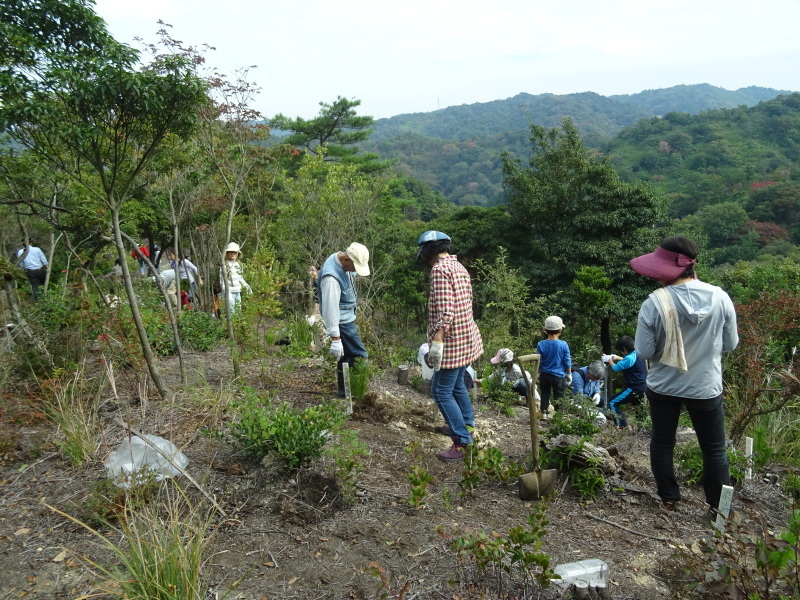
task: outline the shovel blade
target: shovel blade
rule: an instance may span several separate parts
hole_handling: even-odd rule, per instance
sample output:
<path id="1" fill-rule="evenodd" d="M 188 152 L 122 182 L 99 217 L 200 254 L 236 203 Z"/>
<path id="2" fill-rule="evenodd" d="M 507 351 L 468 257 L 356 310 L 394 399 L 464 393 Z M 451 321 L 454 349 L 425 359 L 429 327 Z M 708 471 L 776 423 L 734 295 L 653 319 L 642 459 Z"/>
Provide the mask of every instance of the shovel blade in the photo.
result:
<path id="1" fill-rule="evenodd" d="M 521 500 L 537 500 L 548 495 L 553 491 L 557 478 L 557 470 L 552 469 L 546 470 L 538 470 L 530 473 L 524 474 L 519 478 L 519 495 Z"/>

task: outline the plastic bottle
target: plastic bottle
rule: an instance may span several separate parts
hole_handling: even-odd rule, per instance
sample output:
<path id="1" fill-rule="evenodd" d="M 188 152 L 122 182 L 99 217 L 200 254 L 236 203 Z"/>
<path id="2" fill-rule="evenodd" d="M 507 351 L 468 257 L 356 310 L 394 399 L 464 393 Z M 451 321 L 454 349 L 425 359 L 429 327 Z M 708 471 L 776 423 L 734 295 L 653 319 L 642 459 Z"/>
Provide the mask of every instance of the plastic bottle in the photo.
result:
<path id="1" fill-rule="evenodd" d="M 574 583 L 578 580 L 585 581 L 587 584 L 593 580 L 607 581 L 609 572 L 608 565 L 603 561 L 599 559 L 587 559 L 585 560 L 559 565 L 554 568 L 554 573 L 560 575 L 562 579 L 556 579 L 550 580 L 554 583 L 562 586 L 566 586 Z"/>

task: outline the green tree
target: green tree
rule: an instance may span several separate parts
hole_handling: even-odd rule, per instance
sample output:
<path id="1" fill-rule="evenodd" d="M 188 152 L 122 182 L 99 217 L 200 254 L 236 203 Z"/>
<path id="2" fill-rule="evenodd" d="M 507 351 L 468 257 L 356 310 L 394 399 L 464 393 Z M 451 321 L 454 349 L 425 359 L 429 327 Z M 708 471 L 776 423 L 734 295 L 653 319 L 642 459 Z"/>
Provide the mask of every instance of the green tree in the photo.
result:
<path id="1" fill-rule="evenodd" d="M 127 252 L 121 227 L 121 209 L 142 183 L 147 168 L 170 133 L 186 138 L 195 130 L 198 106 L 205 100 L 205 84 L 193 75 L 192 66 L 186 58 L 175 54 L 160 54 L 147 66 L 137 68 L 137 52 L 110 39 L 106 45 L 91 52 L 80 52 L 75 56 L 54 53 L 38 65 L 38 78 L 28 78 L 23 75 L 4 78 L 0 122 L 16 141 L 30 149 L 79 184 L 108 211 L 111 235 L 123 268 L 125 286 L 134 320 L 151 377 L 161 396 L 166 398 L 167 392 L 158 373 L 138 306 L 126 260 Z"/>
<path id="2" fill-rule="evenodd" d="M 509 196 L 508 207 L 514 227 L 509 233 L 514 239 L 526 241 L 518 246 L 525 276 L 534 282 L 539 295 L 562 291 L 561 301 L 574 312 L 591 305 L 600 325 L 601 343 L 606 351 L 611 350 L 610 322 L 612 318 L 626 319 L 635 314 L 643 295 L 643 282 L 628 266 L 629 259 L 653 248 L 661 236 L 654 228 L 663 214 L 662 205 L 644 185 L 623 183 L 609 162 L 592 156 L 580 139 L 577 130 L 569 119 L 564 119 L 562 127 L 551 129 L 531 124 L 531 156 L 527 166 L 506 154 L 503 158 L 506 188 Z M 587 280 L 603 281 L 611 280 L 605 288 L 609 294 L 587 296 L 581 290 Z M 590 278 L 584 270 L 576 283 L 576 274 L 582 267 L 595 267 Z"/>
<path id="3" fill-rule="evenodd" d="M 317 155 L 324 146 L 324 157 L 330 161 L 339 161 L 356 164 L 362 172 L 371 172 L 381 170 L 389 166 L 389 161 L 380 161 L 376 154 L 367 153 L 359 155 L 359 149 L 355 144 L 367 140 L 372 132 L 374 117 L 357 114 L 356 109 L 362 103 L 356 99 L 349 100 L 340 96 L 332 103 L 319 102 L 321 108 L 317 117 L 307 120 L 300 117 L 291 119 L 281 114 L 277 115 L 270 120 L 270 126 L 285 131 L 294 132 L 284 139 L 286 144 L 305 148 L 307 152 Z"/>

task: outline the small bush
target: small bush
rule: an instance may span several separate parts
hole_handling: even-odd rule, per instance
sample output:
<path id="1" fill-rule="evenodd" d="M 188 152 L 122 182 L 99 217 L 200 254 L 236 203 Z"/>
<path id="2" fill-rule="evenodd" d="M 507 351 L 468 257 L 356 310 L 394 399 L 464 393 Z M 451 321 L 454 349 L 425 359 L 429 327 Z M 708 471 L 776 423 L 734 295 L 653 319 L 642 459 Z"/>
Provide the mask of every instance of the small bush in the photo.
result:
<path id="1" fill-rule="evenodd" d="M 582 396 L 578 396 L 571 400 L 567 400 L 563 403 L 562 408 L 554 413 L 548 429 L 548 436 L 553 437 L 563 434 L 574 435 L 585 437 L 589 437 L 599 432 L 600 428 L 594 422 L 597 409 L 591 399 Z"/>
<path id="2" fill-rule="evenodd" d="M 519 394 L 512 389 L 510 382 L 505 382 L 503 378 L 504 368 L 491 370 L 481 381 L 481 387 L 484 397 L 488 403 L 496 407 L 500 413 L 506 416 L 514 416 L 514 406 L 518 405 Z"/>
<path id="3" fill-rule="evenodd" d="M 351 504 L 356 500 L 357 485 L 359 477 L 365 466 L 365 460 L 369 453 L 367 446 L 359 440 L 356 431 L 347 429 L 341 429 L 332 443 L 326 451 L 326 455 L 335 462 L 335 475 L 341 483 L 343 500 L 345 504 Z"/>
<path id="4" fill-rule="evenodd" d="M 690 442 L 683 445 L 677 446 L 675 453 L 676 462 L 686 479 L 686 483 L 690 485 L 702 483 L 703 479 L 703 467 L 702 452 L 697 442 Z M 743 453 L 737 452 L 733 447 L 726 450 L 728 456 L 730 468 L 730 476 L 732 483 L 741 483 L 744 479 L 745 472 L 747 467 L 746 460 Z"/>
<path id="5" fill-rule="evenodd" d="M 229 436 L 235 446 L 240 447 L 245 455 L 260 461 L 270 452 L 274 452 L 284 459 L 289 470 L 308 464 L 311 460 L 320 456 L 330 434 L 344 422 L 344 413 L 337 403 L 329 402 L 299 411 L 285 403 L 275 407 L 270 397 L 249 392 L 243 400 L 232 405 L 236 417 L 229 427 Z"/>
<path id="6" fill-rule="evenodd" d="M 350 388 L 352 397 L 354 401 L 363 401 L 368 393 L 370 380 L 372 375 L 368 361 L 361 358 L 356 358 L 353 367 L 349 370 Z"/>
<path id="7" fill-rule="evenodd" d="M 223 327 L 222 321 L 213 317 L 209 312 L 193 311 L 182 311 L 179 326 L 179 331 L 182 344 L 187 348 L 198 351 L 209 351 L 214 349 L 219 341 L 225 334 Z"/>

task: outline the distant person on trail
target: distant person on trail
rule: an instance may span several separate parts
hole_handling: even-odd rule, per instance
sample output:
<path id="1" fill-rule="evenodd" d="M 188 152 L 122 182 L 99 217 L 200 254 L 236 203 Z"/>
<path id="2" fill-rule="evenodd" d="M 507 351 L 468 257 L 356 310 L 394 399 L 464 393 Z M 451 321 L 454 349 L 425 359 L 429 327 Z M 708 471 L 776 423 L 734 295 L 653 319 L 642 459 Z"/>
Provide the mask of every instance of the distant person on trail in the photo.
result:
<path id="1" fill-rule="evenodd" d="M 343 365 L 346 361 L 351 369 L 357 358 L 367 360 L 368 354 L 361 339 L 356 325 L 357 293 L 355 286 L 355 276 L 365 277 L 370 275 L 369 260 L 369 250 L 362 244 L 354 242 L 346 250 L 333 253 L 324 262 L 318 276 L 320 310 L 327 334 L 331 340 L 329 351 L 337 360 L 337 395 L 344 398 L 346 394 L 344 379 Z"/>
<path id="2" fill-rule="evenodd" d="M 188 258 L 184 257 L 176 260 L 176 255 L 173 249 L 169 247 L 167 254 L 171 268 L 176 269 L 181 280 L 187 280 L 189 283 L 189 298 L 193 301 L 197 301 L 197 285 L 203 286 L 203 281 L 198 269 Z"/>
<path id="3" fill-rule="evenodd" d="M 720 288 L 700 281 L 696 278 L 695 268 L 698 246 L 687 237 L 666 237 L 654 252 L 633 259 L 629 262 L 635 272 L 659 282 L 661 287 L 644 301 L 639 312 L 635 343 L 638 358 L 650 361 L 646 382 L 646 390 L 652 421 L 650 452 L 651 466 L 663 508 L 671 512 L 681 497 L 674 469 L 674 451 L 678 421 L 682 406 L 686 406 L 698 439 L 703 458 L 704 488 L 706 501 L 709 505 L 709 518 L 716 519 L 722 486 L 730 483 L 723 410 L 722 353 L 734 350 L 738 344 L 737 318 L 733 304 L 727 293 Z"/>
<path id="4" fill-rule="evenodd" d="M 452 438 L 452 445 L 448 450 L 438 453 L 436 457 L 445 462 L 461 461 L 465 455 L 465 448 L 473 442 L 471 432 L 474 428 L 474 414 L 469 393 L 465 385 L 464 377 L 467 366 L 483 353 L 483 345 L 479 329 L 473 320 L 472 305 L 472 287 L 469 273 L 451 253 L 450 237 L 440 231 L 428 231 L 419 236 L 417 259 L 431 267 L 428 307 L 428 340 L 430 344 L 427 363 L 434 371 L 431 383 L 431 394 L 444 418 L 447 428 L 443 431 Z"/>
<path id="5" fill-rule="evenodd" d="M 150 252 L 146 240 L 143 239 L 139 247 L 132 250 L 131 255 L 133 258 L 137 259 L 139 274 L 143 276 L 147 275 L 148 270 L 148 266 L 145 258 L 150 258 Z"/>
<path id="6" fill-rule="evenodd" d="M 169 297 L 172 304 L 173 308 L 177 308 L 178 304 L 177 291 L 177 281 L 175 271 L 174 269 L 167 269 L 162 271 L 155 276 L 152 277 L 153 282 L 156 283 L 156 277 L 159 277 L 163 286 Z"/>
<path id="7" fill-rule="evenodd" d="M 20 248 L 15 255 L 19 259 L 18 266 L 25 271 L 28 280 L 31 285 L 34 302 L 37 302 L 39 298 L 39 286 L 44 286 L 46 282 L 48 261 L 41 249 L 31 244 L 27 245 L 23 242 Z"/>
<path id="8" fill-rule="evenodd" d="M 547 338 L 539 342 L 537 346 L 537 352 L 540 356 L 540 386 L 542 419 L 547 421 L 551 394 L 554 399 L 554 409 L 560 409 L 560 403 L 556 404 L 555 400 L 560 400 L 564 395 L 564 384 L 570 385 L 572 381 L 571 370 L 571 358 L 569 346 L 565 341 L 559 339 L 564 327 L 562 319 L 557 316 L 550 316 L 545 320 L 544 329 Z"/>
<path id="9" fill-rule="evenodd" d="M 219 277 L 221 293 L 224 299 L 230 306 L 231 313 L 236 312 L 241 302 L 241 292 L 244 288 L 248 293 L 252 293 L 252 289 L 242 276 L 243 267 L 239 261 L 242 257 L 242 253 L 238 244 L 230 242 L 225 250 L 225 260 L 220 269 Z"/>

